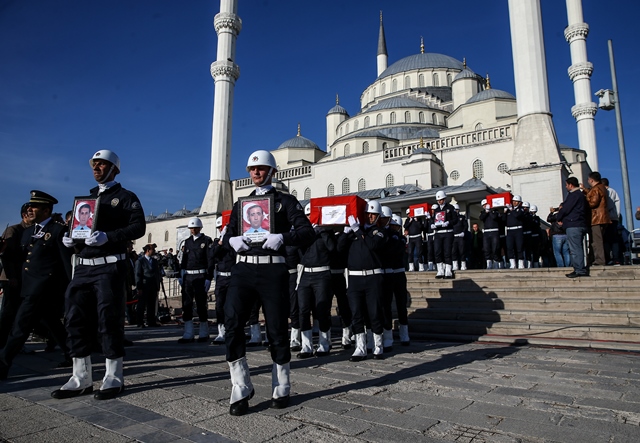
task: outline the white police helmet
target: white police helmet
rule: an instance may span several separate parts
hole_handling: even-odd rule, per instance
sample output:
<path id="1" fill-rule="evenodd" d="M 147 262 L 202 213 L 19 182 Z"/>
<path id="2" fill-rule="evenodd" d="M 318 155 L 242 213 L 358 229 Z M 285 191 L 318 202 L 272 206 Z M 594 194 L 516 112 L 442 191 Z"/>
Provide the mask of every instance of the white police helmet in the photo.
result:
<path id="1" fill-rule="evenodd" d="M 487 199 L 482 199 L 481 204 L 481 206 L 485 206 L 487 203 Z"/>
<path id="2" fill-rule="evenodd" d="M 437 204 L 433 204 L 431 208 L 434 210 L 435 210 L 439 209 L 439 205 Z"/>
<path id="3" fill-rule="evenodd" d="M 105 160 L 113 164 L 117 170 L 118 174 L 120 171 L 120 160 L 118 156 L 114 152 L 110 150 L 98 150 L 89 161 L 92 168 L 95 160 Z"/>
<path id="4" fill-rule="evenodd" d="M 456 204 L 451 205 L 453 206 L 455 210 L 459 210 L 459 206 L 460 205 Z"/>
<path id="5" fill-rule="evenodd" d="M 304 208 L 304 214 L 306 215 L 310 215 L 311 212 L 311 208 L 310 203 L 307 203 Z"/>
<path id="6" fill-rule="evenodd" d="M 443 191 L 438 191 L 436 194 L 436 200 L 438 200 L 445 199 L 447 196 L 445 192 Z"/>
<path id="7" fill-rule="evenodd" d="M 515 201 L 519 202 L 522 202 L 522 197 L 519 195 L 514 195 L 512 199 L 512 201 L 517 202 Z"/>
<path id="8" fill-rule="evenodd" d="M 528 208 L 530 207 L 530 203 L 526 201 L 522 203 L 523 208 Z"/>
<path id="9" fill-rule="evenodd" d="M 390 208 L 387 206 L 382 206 L 381 209 L 382 215 L 380 215 L 384 218 L 392 218 L 393 214 L 391 208 Z"/>
<path id="10" fill-rule="evenodd" d="M 367 213 L 376 214 L 381 214 L 382 212 L 381 206 L 379 202 L 375 200 L 374 200 L 367 202 L 367 207 L 366 211 Z"/>
<path id="11" fill-rule="evenodd" d="M 194 217 L 190 219 L 187 226 L 189 228 L 202 228 L 203 226 L 202 222 L 199 218 L 195 217 Z"/>
<path id="12" fill-rule="evenodd" d="M 406 214 L 409 215 L 410 213 L 410 208 L 407 208 L 406 210 Z"/>
<path id="13" fill-rule="evenodd" d="M 538 210 L 537 206 L 535 205 L 531 205 L 530 208 L 530 212 L 537 212 Z"/>
<path id="14" fill-rule="evenodd" d="M 391 219 L 390 224 L 400 226 L 402 226 L 402 220 L 400 216 L 394 214 Z"/>
<path id="15" fill-rule="evenodd" d="M 246 170 L 249 171 L 251 167 L 258 166 L 268 166 L 274 169 L 277 169 L 276 161 L 273 155 L 269 151 L 263 150 L 257 150 L 250 155 L 247 162 Z"/>
<path id="16" fill-rule="evenodd" d="M 219 216 L 216 220 L 216 228 L 220 229 L 222 227 L 223 221 L 222 216 Z"/>

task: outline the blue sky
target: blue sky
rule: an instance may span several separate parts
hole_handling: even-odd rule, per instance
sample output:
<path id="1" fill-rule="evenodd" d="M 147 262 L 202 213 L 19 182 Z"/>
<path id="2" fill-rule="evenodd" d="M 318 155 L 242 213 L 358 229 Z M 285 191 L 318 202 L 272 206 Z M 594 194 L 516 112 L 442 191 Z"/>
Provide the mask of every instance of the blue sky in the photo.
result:
<path id="1" fill-rule="evenodd" d="M 0 0 L 0 228 L 18 221 L 19 206 L 27 200 L 30 189 L 47 191 L 59 199 L 58 212 L 69 210 L 75 195 L 84 195 L 95 185 L 87 161 L 97 149 L 113 149 L 122 159 L 122 174 L 117 178 L 140 197 L 146 214 L 200 206 L 209 178 L 212 111 L 214 87 L 208 68 L 216 56 L 216 34 L 212 24 L 219 7 L 219 1 L 107 0 Z M 246 158 L 255 149 L 273 149 L 296 134 L 298 122 L 304 136 L 325 147 L 325 115 L 340 94 L 340 103 L 353 115 L 358 111 L 360 93 L 375 80 L 379 10 L 383 10 L 390 63 L 419 52 L 420 36 L 424 37 L 425 50 L 467 60 L 469 67 L 481 75 L 490 74 L 492 87 L 515 93 L 506 0 L 456 1 L 454 9 L 422 0 L 329 0 L 321 2 L 285 0 L 272 1 L 240 0 L 239 11 L 244 26 L 238 38 L 236 60 L 242 72 L 235 88 L 230 178 L 243 178 Z M 611 87 L 607 40 L 613 39 L 634 208 L 639 205 L 640 89 L 633 82 L 639 80 L 637 0 L 584 0 L 584 16 L 591 29 L 587 42 L 588 58 L 595 65 L 591 90 Z M 551 107 L 559 142 L 577 147 L 577 128 L 569 110 L 574 103 L 573 88 L 567 74 L 571 53 L 562 33 L 567 24 L 565 1 L 542 0 Z M 614 111 L 599 111 L 595 118 L 600 170 L 623 197 Z"/>

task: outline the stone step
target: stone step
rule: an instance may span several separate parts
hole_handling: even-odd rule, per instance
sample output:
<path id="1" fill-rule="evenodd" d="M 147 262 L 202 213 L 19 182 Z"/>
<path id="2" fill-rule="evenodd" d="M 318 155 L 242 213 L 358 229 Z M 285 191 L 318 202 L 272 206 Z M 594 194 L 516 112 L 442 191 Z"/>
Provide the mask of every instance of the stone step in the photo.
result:
<path id="1" fill-rule="evenodd" d="M 573 288 L 569 289 L 565 288 L 541 288 L 537 287 L 523 288 L 479 288 L 456 288 L 422 289 L 419 288 L 407 289 L 412 299 L 420 299 L 439 298 L 451 300 L 473 297 L 480 299 L 485 298 L 558 298 L 573 299 L 628 298 L 637 299 L 638 288 L 602 287 L 587 288 L 581 289 Z"/>
<path id="2" fill-rule="evenodd" d="M 612 279 L 606 278 L 584 277 L 573 279 L 569 279 L 565 277 L 559 278 L 546 278 L 542 279 L 532 278 L 520 279 L 516 277 L 488 279 L 478 279 L 464 278 L 457 276 L 454 280 L 435 279 L 431 279 L 427 277 L 413 279 L 407 281 L 407 289 L 412 290 L 468 289 L 474 289 L 478 288 L 489 289 L 507 289 L 511 290 L 525 288 L 530 288 L 566 290 L 580 290 L 594 288 L 606 288 L 610 287 L 627 288 L 637 288 L 640 284 L 640 279 L 620 278 Z"/>
<path id="3" fill-rule="evenodd" d="M 559 297 L 553 298 L 506 298 L 462 296 L 454 299 L 438 297 L 422 298 L 412 298 L 410 309 L 414 311 L 435 308 L 486 310 L 550 310 L 570 312 L 591 311 L 618 311 L 627 312 L 631 311 L 640 312 L 640 299 L 634 298 L 600 298 L 578 299 L 567 299 Z"/>

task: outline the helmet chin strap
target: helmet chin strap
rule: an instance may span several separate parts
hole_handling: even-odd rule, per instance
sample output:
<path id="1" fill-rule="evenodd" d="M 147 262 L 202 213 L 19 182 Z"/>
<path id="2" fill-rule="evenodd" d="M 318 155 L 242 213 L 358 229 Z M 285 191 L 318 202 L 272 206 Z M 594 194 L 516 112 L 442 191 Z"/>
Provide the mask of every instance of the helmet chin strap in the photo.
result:
<path id="1" fill-rule="evenodd" d="M 98 183 L 103 184 L 111 180 L 109 180 L 109 179 L 115 167 L 115 166 L 113 163 L 112 165 L 107 173 L 101 181 L 98 181 Z"/>
<path id="2" fill-rule="evenodd" d="M 269 170 L 269 171 L 263 180 L 257 187 L 263 187 L 269 185 L 270 185 L 271 179 L 275 169 L 272 166 Z"/>

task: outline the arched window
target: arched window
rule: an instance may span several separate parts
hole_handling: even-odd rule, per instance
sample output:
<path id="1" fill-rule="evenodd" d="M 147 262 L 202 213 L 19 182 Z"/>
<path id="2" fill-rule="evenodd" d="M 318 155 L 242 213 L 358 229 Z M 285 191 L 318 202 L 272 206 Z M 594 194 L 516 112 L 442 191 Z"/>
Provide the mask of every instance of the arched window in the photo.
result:
<path id="1" fill-rule="evenodd" d="M 476 131 L 484 129 L 483 128 L 483 127 L 482 123 L 478 123 L 477 125 L 476 123 L 475 129 Z"/>
<path id="2" fill-rule="evenodd" d="M 419 122 L 421 123 L 425 123 L 425 119 L 424 112 L 420 111 L 422 112 L 419 112 Z"/>
<path id="3" fill-rule="evenodd" d="M 309 200 L 311 197 L 311 192 L 310 188 L 307 187 L 304 192 L 304 200 Z"/>
<path id="4" fill-rule="evenodd" d="M 425 79 L 423 74 L 420 74 L 418 78 L 419 83 L 419 87 L 424 87 L 425 85 Z"/>
<path id="5" fill-rule="evenodd" d="M 153 234 L 149 233 L 148 236 L 147 244 L 151 244 L 152 242 L 152 235 Z"/>
<path id="6" fill-rule="evenodd" d="M 394 185 L 394 178 L 392 174 L 388 174 L 385 179 L 385 185 L 387 188 L 395 186 Z"/>
<path id="7" fill-rule="evenodd" d="M 364 178 L 361 178 L 358 182 L 358 192 L 362 192 L 366 190 L 366 183 Z"/>
<path id="8" fill-rule="evenodd" d="M 369 153 L 369 143 L 368 141 L 364 141 L 362 146 L 363 152 L 364 154 Z"/>
<path id="9" fill-rule="evenodd" d="M 327 188 L 327 196 L 334 196 L 335 194 L 335 188 L 333 184 L 329 184 Z"/>
<path id="10" fill-rule="evenodd" d="M 396 116 L 395 112 L 391 112 L 390 117 L 390 122 L 391 124 L 395 124 L 396 122 Z"/>
<path id="11" fill-rule="evenodd" d="M 349 133 L 350 128 L 349 123 L 347 123 L 345 129 L 345 134 Z"/>
<path id="12" fill-rule="evenodd" d="M 393 79 L 392 82 L 392 92 L 396 92 L 397 90 L 397 79 Z"/>
<path id="13" fill-rule="evenodd" d="M 296 190 L 293 190 L 291 193 L 291 195 L 297 198 L 298 195 Z"/>
<path id="14" fill-rule="evenodd" d="M 409 76 L 405 76 L 404 81 L 404 89 L 408 89 L 411 88 L 411 81 Z"/>
<path id="15" fill-rule="evenodd" d="M 433 76 L 433 86 L 439 86 L 439 77 L 437 73 L 434 73 Z"/>
<path id="16" fill-rule="evenodd" d="M 368 116 L 366 116 L 364 120 L 364 128 L 368 128 L 370 125 L 370 117 Z"/>
<path id="17" fill-rule="evenodd" d="M 350 145 L 348 144 L 346 144 L 344 148 L 344 156 L 349 156 L 350 154 Z"/>
<path id="18" fill-rule="evenodd" d="M 343 127 L 340 127 L 339 130 L 339 136 L 342 136 L 343 134 Z"/>
<path id="19" fill-rule="evenodd" d="M 411 115 L 410 111 L 405 111 L 405 123 L 411 123 Z"/>
<path id="20" fill-rule="evenodd" d="M 447 85 L 450 87 L 452 84 L 452 76 L 451 74 L 447 74 Z"/>
<path id="21" fill-rule="evenodd" d="M 460 174 L 458 170 L 453 170 L 450 174 L 450 178 L 454 181 L 456 181 L 460 178 Z"/>
<path id="22" fill-rule="evenodd" d="M 342 194 L 346 194 L 350 192 L 350 182 L 348 178 L 344 178 L 342 182 Z"/>
<path id="23" fill-rule="evenodd" d="M 356 120 L 354 122 L 354 131 L 357 131 L 359 127 L 359 122 L 360 121 Z"/>
<path id="24" fill-rule="evenodd" d="M 388 146 L 387 142 L 383 142 L 382 147 L 383 150 L 387 148 Z"/>
<path id="25" fill-rule="evenodd" d="M 382 83 L 381 88 L 381 95 L 385 95 L 386 93 L 386 84 L 384 83 Z"/>
<path id="26" fill-rule="evenodd" d="M 372 93 L 374 100 L 376 96 L 376 89 L 374 86 L 373 91 L 373 95 Z"/>
<path id="27" fill-rule="evenodd" d="M 377 114 L 376 119 L 376 124 L 377 126 L 381 126 L 382 124 L 382 114 Z"/>
<path id="28" fill-rule="evenodd" d="M 433 112 L 431 117 L 432 121 L 432 124 L 436 125 L 438 124 L 437 119 L 437 115 L 434 113 Z"/>
<path id="29" fill-rule="evenodd" d="M 165 231 L 164 237 L 164 241 L 167 242 L 169 241 L 169 231 Z"/>
<path id="30" fill-rule="evenodd" d="M 484 176 L 483 168 L 483 164 L 481 160 L 478 159 L 473 162 L 473 167 L 472 165 L 473 171 L 473 177 L 478 179 L 482 179 Z"/>
<path id="31" fill-rule="evenodd" d="M 497 170 L 502 174 L 504 174 L 508 172 L 509 168 L 507 164 L 503 162 L 504 163 L 500 163 L 497 167 Z"/>

